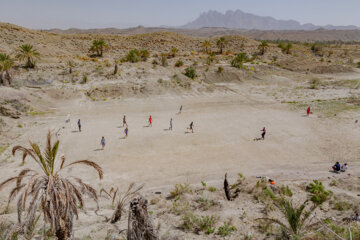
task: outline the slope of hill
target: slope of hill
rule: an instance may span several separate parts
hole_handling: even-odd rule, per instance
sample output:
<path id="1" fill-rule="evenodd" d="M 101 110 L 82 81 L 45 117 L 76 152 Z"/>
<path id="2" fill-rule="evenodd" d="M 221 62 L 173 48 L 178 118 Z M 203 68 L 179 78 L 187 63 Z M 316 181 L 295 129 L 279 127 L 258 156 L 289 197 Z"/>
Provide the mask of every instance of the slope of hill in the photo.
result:
<path id="1" fill-rule="evenodd" d="M 320 27 L 310 23 L 306 24 L 300 24 L 299 22 L 292 20 L 278 20 L 272 17 L 266 17 L 254 15 L 255 14 L 246 13 L 240 10 L 234 11 L 228 11 L 224 14 L 216 11 L 210 11 L 203 13 L 195 20 L 183 26 L 184 28 L 188 28 L 195 29 L 206 27 L 221 27 L 239 29 L 246 29 L 269 30 L 314 30 Z M 322 27 L 326 29 L 359 29 L 355 26 L 337 26 L 327 25 Z"/>

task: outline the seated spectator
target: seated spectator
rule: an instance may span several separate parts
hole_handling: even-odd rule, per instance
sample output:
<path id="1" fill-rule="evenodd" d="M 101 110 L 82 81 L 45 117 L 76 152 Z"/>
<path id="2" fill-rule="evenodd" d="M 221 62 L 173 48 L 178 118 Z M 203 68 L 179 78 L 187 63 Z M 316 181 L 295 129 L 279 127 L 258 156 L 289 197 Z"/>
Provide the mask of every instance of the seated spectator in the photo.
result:
<path id="1" fill-rule="evenodd" d="M 339 172 L 341 170 L 341 166 L 339 162 L 336 162 L 334 166 L 331 168 L 335 171 L 333 172 Z"/>
<path id="2" fill-rule="evenodd" d="M 341 172 L 346 172 L 347 168 L 348 170 L 348 165 L 346 162 L 345 164 L 341 166 Z"/>

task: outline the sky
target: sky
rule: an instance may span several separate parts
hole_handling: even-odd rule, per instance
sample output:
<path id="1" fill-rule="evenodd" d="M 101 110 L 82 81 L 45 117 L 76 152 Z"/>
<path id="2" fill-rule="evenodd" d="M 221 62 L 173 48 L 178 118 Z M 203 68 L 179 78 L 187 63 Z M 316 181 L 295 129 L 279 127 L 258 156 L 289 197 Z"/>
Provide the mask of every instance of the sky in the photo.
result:
<path id="1" fill-rule="evenodd" d="M 142 25 L 147 27 L 154 26 L 181 26 L 195 19 L 203 12 L 210 10 L 215 10 L 224 13 L 228 10 L 240 10 L 262 16 L 270 16 L 284 20 L 296 20 L 302 23 L 312 23 L 318 25 L 324 25 L 328 24 L 337 25 L 355 25 L 360 26 L 360 0 L 0 0 L 0 22 L 7 22 L 26 27 L 36 29 L 43 29 L 58 28 L 65 29 L 73 27 L 80 28 L 98 28 L 111 27 L 124 28 Z"/>

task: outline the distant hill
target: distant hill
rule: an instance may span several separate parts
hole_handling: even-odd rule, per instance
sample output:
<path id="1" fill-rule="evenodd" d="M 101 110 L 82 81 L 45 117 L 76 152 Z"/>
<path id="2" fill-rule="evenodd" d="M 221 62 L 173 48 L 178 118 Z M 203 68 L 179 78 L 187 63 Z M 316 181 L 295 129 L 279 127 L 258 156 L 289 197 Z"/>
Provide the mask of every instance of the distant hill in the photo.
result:
<path id="1" fill-rule="evenodd" d="M 322 26 L 317 26 L 310 23 L 306 24 L 301 24 L 294 20 L 278 20 L 272 17 L 264 17 L 244 12 L 240 10 L 234 11 L 228 11 L 224 14 L 216 11 L 210 11 L 203 13 L 195 20 L 181 27 L 184 28 L 197 29 L 207 27 L 221 27 L 234 29 L 263 30 L 315 30 L 321 28 L 331 30 L 341 30 L 360 29 L 356 26 L 334 26 L 330 25 Z"/>
<path id="2" fill-rule="evenodd" d="M 101 34 L 124 35 L 132 35 L 159 32 L 171 32 L 196 37 L 212 37 L 230 35 L 241 35 L 255 39 L 264 40 L 285 40 L 306 42 L 307 41 L 311 42 L 318 41 L 327 41 L 360 42 L 360 30 L 331 30 L 319 29 L 310 31 L 298 30 L 276 30 L 278 31 L 270 30 L 266 31 L 260 30 L 243 30 L 239 29 L 217 28 L 186 29 L 176 28 L 146 28 L 142 26 L 125 29 L 110 28 L 96 29 L 77 29 L 73 28 L 66 30 L 55 29 L 45 30 L 48 32 L 60 34 Z"/>

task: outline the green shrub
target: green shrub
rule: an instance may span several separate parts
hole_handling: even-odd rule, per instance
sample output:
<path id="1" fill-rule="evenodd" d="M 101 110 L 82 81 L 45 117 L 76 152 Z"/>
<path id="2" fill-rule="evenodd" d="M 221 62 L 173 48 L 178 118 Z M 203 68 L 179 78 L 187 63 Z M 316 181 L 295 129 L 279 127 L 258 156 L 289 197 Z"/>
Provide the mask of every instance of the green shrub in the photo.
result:
<path id="1" fill-rule="evenodd" d="M 224 225 L 219 227 L 217 233 L 219 235 L 223 237 L 225 237 L 229 235 L 233 232 L 237 231 L 236 227 L 232 225 L 227 224 L 229 223 L 224 223 Z"/>
<path id="2" fill-rule="evenodd" d="M 142 61 L 147 61 L 147 60 L 150 56 L 150 54 L 148 50 L 144 49 L 142 50 L 140 50 L 140 57 Z"/>
<path id="3" fill-rule="evenodd" d="M 86 84 L 88 80 L 88 76 L 85 74 L 83 74 L 81 84 Z"/>
<path id="4" fill-rule="evenodd" d="M 126 56 L 123 60 L 123 61 L 128 62 L 135 63 L 140 61 L 141 60 L 140 53 L 137 49 L 133 49 L 131 50 L 130 50 Z"/>
<path id="5" fill-rule="evenodd" d="M 282 185 L 281 188 L 281 194 L 287 196 L 292 197 L 293 194 L 290 188 L 288 187 L 290 186 L 286 186 Z"/>
<path id="6" fill-rule="evenodd" d="M 310 81 L 310 85 L 309 88 L 312 89 L 318 89 L 319 83 L 320 85 L 320 79 L 316 78 L 312 78 Z"/>
<path id="7" fill-rule="evenodd" d="M 216 187 L 214 187 L 210 186 L 208 189 L 208 191 L 212 192 L 216 192 L 217 191 Z"/>
<path id="8" fill-rule="evenodd" d="M 155 58 L 152 62 L 153 65 L 158 65 L 158 62 Z"/>
<path id="9" fill-rule="evenodd" d="M 331 192 L 330 191 L 326 191 L 321 181 L 313 180 L 313 182 L 309 184 L 306 188 L 306 192 L 307 190 L 311 195 L 310 199 L 314 204 L 319 205 L 326 201 L 329 197 L 331 194 Z"/>
<path id="10" fill-rule="evenodd" d="M 186 68 L 184 74 L 186 76 L 192 79 L 195 79 L 197 76 L 195 68 L 193 66 L 189 66 L 191 67 Z"/>
<path id="11" fill-rule="evenodd" d="M 179 60 L 175 63 L 175 67 L 180 67 L 184 65 L 183 61 Z"/>
<path id="12" fill-rule="evenodd" d="M 231 66 L 237 68 L 243 68 L 243 63 L 247 61 L 247 57 L 245 53 L 239 53 L 241 54 L 237 54 L 231 62 Z"/>
<path id="13" fill-rule="evenodd" d="M 344 201 L 341 201 L 333 203 L 333 209 L 339 211 L 346 211 L 351 209 L 352 208 L 352 204 Z"/>
<path id="14" fill-rule="evenodd" d="M 218 73 L 222 73 L 224 70 L 224 68 L 220 66 L 219 66 L 216 72 Z"/>
<path id="15" fill-rule="evenodd" d="M 186 193 L 192 193 L 193 191 L 189 184 L 187 183 L 183 184 L 177 184 L 175 185 L 173 190 L 170 192 L 170 196 L 173 198 L 177 197 Z"/>
<path id="16" fill-rule="evenodd" d="M 183 220 L 183 224 L 182 226 L 184 230 L 193 231 L 194 233 L 198 233 L 203 232 L 208 235 L 214 233 L 215 231 L 215 227 L 214 227 L 217 221 L 217 217 L 213 216 L 197 216 L 193 214 L 189 213 L 184 216 Z"/>

